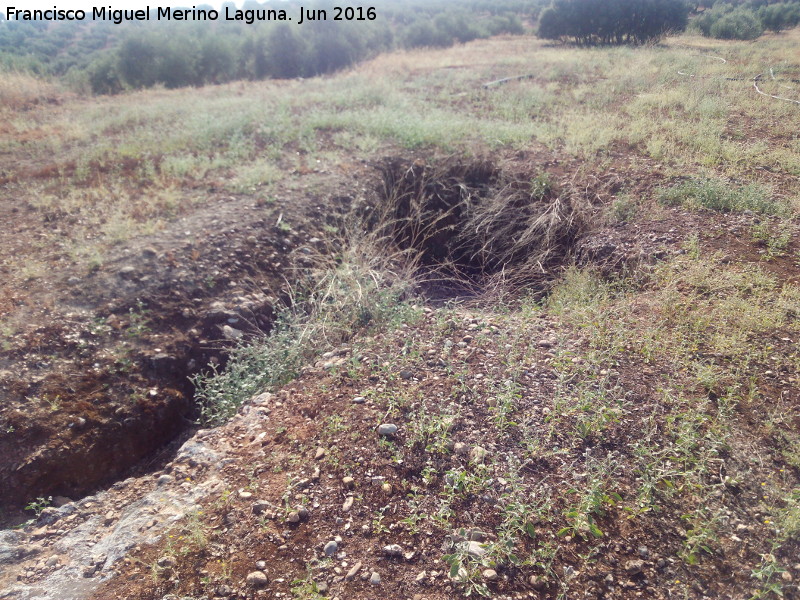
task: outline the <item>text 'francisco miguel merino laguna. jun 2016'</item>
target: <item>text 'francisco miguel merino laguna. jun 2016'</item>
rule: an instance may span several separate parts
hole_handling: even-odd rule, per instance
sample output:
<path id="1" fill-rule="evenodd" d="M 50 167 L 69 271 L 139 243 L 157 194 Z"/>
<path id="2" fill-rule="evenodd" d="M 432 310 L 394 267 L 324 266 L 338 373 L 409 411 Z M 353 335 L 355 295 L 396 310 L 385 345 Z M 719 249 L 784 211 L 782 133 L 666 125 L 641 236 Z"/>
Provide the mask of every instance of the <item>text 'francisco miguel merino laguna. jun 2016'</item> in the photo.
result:
<path id="1" fill-rule="evenodd" d="M 172 21 L 238 21 L 250 24 L 263 21 L 293 21 L 300 25 L 307 22 L 331 20 L 336 21 L 374 21 L 377 17 L 376 8 L 364 6 L 332 7 L 328 9 L 308 9 L 301 6 L 291 13 L 285 9 L 241 9 L 226 5 L 220 10 L 204 7 L 180 8 L 160 7 L 131 10 L 115 9 L 111 6 L 93 7 L 90 11 L 67 9 L 59 9 L 56 5 L 51 9 L 37 9 L 33 10 L 7 7 L 4 15 L 8 21 L 81 21 L 85 20 L 110 21 L 116 24 L 131 21 L 167 20 Z"/>

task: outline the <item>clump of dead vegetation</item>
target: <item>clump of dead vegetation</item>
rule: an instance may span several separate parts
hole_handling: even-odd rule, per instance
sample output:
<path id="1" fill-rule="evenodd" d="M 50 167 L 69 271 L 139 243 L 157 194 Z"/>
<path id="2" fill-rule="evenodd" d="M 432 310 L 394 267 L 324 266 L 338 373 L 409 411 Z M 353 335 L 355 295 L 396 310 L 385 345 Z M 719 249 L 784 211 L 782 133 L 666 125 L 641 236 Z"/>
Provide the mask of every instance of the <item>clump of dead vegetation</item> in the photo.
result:
<path id="1" fill-rule="evenodd" d="M 616 181 L 595 179 L 587 185 L 578 185 L 574 179 L 555 177 L 531 167 L 504 170 L 485 157 L 468 160 L 452 157 L 438 162 L 391 160 L 382 165 L 381 201 L 373 217 L 373 227 L 383 232 L 398 248 L 417 248 L 423 265 L 437 268 L 436 272 L 483 283 L 499 279 L 521 283 L 545 282 L 570 259 L 576 240 L 586 233 L 605 192 L 614 187 Z"/>
<path id="2" fill-rule="evenodd" d="M 56 86 L 42 79 L 23 72 L 0 70 L 0 106 L 8 110 L 23 110 L 38 104 L 57 102 L 60 92 Z"/>

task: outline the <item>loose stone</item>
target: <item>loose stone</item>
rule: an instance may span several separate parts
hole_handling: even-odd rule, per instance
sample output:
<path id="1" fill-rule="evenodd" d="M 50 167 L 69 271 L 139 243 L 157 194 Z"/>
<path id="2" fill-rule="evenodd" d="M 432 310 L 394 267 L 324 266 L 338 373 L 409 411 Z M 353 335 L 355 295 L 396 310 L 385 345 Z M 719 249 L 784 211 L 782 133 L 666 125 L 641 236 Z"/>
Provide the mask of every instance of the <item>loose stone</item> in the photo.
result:
<path id="1" fill-rule="evenodd" d="M 398 557 L 402 555 L 403 550 L 401 546 L 397 544 L 391 544 L 383 547 L 383 551 L 386 556 L 394 557 Z"/>
<path id="2" fill-rule="evenodd" d="M 487 551 L 484 545 L 479 542 L 475 541 L 471 541 L 462 543 L 462 547 L 469 554 L 477 558 L 481 558 L 485 555 Z"/>
<path id="3" fill-rule="evenodd" d="M 476 446 L 471 449 L 469 454 L 471 462 L 476 463 L 483 463 L 488 451 L 480 446 Z"/>
<path id="4" fill-rule="evenodd" d="M 325 544 L 323 551 L 326 556 L 329 557 L 333 556 L 337 552 L 338 548 L 337 542 L 332 540 Z"/>
<path id="5" fill-rule="evenodd" d="M 174 557 L 170 556 L 163 556 L 157 560 L 157 565 L 162 568 L 170 568 L 176 566 L 176 561 Z"/>
<path id="6" fill-rule="evenodd" d="M 237 341 L 241 339 L 245 334 L 241 331 L 228 325 L 222 325 L 222 333 L 224 338 L 230 341 Z"/>
<path id="7" fill-rule="evenodd" d="M 625 567 L 626 572 L 630 575 L 634 575 L 640 573 L 643 569 L 645 565 L 645 561 L 640 559 L 635 560 L 630 560 L 626 562 Z"/>
<path id="8" fill-rule="evenodd" d="M 378 434 L 385 437 L 391 437 L 395 435 L 398 430 L 398 426 L 394 424 L 386 423 L 388 424 L 381 424 L 378 428 Z"/>
<path id="9" fill-rule="evenodd" d="M 233 592 L 232 588 L 225 584 L 221 584 L 215 588 L 214 593 L 215 597 L 226 597 L 230 596 Z"/>
<path id="10" fill-rule="evenodd" d="M 265 587 L 268 583 L 268 579 L 265 573 L 261 571 L 255 571 L 248 574 L 246 578 L 246 581 L 249 586 L 256 588 L 260 588 Z"/>
<path id="11" fill-rule="evenodd" d="M 258 515 L 262 514 L 262 513 L 266 512 L 269 507 L 270 506 L 268 502 L 262 500 L 258 500 L 253 504 L 252 509 L 253 514 Z"/>
<path id="12" fill-rule="evenodd" d="M 345 581 L 349 581 L 355 578 L 363 566 L 361 561 L 354 564 L 350 569 L 345 576 Z"/>

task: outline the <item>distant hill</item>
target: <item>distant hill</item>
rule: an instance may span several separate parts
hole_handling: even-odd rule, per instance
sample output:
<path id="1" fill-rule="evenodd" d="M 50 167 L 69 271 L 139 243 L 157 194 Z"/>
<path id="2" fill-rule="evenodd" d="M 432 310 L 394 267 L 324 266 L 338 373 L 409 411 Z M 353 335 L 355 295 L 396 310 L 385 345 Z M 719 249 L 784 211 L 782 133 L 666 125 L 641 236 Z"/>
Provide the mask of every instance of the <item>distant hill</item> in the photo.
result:
<path id="1" fill-rule="evenodd" d="M 218 10 L 206 4 L 183 10 L 115 11 L 99 8 L 86 13 L 83 20 L 64 20 L 68 15 L 27 11 L 18 13 L 13 21 L 4 13 L 0 22 L 0 67 L 65 78 L 76 86 L 104 94 L 162 84 L 170 88 L 247 79 L 306 77 L 334 71 L 395 47 L 443 47 L 501 33 L 520 34 L 525 32 L 524 23 L 536 19 L 546 0 L 441 0 L 435 1 L 397 0 L 371 6 L 323 1 L 310 4 L 296 0 L 260 3 L 249 0 L 239 8 L 228 2 Z"/>

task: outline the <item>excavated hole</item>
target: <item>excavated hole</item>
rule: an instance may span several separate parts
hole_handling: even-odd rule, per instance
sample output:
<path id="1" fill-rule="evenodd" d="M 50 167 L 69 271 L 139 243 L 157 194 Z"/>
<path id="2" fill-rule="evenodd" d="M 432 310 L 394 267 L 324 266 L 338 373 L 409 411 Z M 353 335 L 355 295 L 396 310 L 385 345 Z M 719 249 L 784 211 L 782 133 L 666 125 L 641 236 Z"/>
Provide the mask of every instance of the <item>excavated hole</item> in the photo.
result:
<path id="1" fill-rule="evenodd" d="M 14 436 L 0 437 L 0 448 L 12 473 L 4 467 L 0 519 L 3 525 L 14 525 L 32 516 L 19 510 L 33 499 L 63 496 L 75 501 L 125 477 L 140 475 L 161 467 L 184 440 L 196 430 L 197 408 L 193 401 L 194 389 L 189 377 L 213 364 L 224 369 L 231 341 L 224 340 L 223 326 L 234 327 L 246 337 L 268 331 L 274 318 L 272 303 L 240 311 L 211 306 L 200 320 L 186 317 L 173 309 L 156 314 L 160 299 L 153 297 L 141 304 L 152 308 L 147 325 L 149 331 L 136 350 L 130 350 L 123 362 L 99 364 L 96 354 L 87 358 L 80 373 L 54 373 L 37 384 L 26 383 L 11 391 L 18 396 L 48 398 L 59 404 L 48 420 L 39 422 L 28 413 L 16 410 L 5 426 L 13 428 Z M 119 311 L 123 316 L 131 308 L 121 304 Z"/>
<path id="2" fill-rule="evenodd" d="M 418 253 L 425 294 L 434 301 L 465 296 L 495 285 L 520 286 L 543 290 L 571 256 L 576 242 L 587 230 L 600 196 L 587 185 L 576 186 L 567 176 L 549 174 L 534 164 L 502 168 L 489 159 L 459 159 L 429 160 L 394 158 L 380 165 L 378 189 L 362 216 L 368 228 L 393 247 Z M 50 382 L 52 390 L 61 390 L 64 401 L 74 401 L 61 435 L 57 435 L 5 479 L 3 507 L 20 507 L 34 498 L 62 495 L 75 500 L 127 476 L 145 473 L 169 461 L 172 451 L 195 429 L 196 411 L 190 377 L 212 363 L 224 368 L 230 341 L 224 342 L 224 327 L 233 327 L 246 336 L 267 332 L 273 321 L 275 300 L 240 311 L 215 305 L 213 291 L 205 299 L 203 316 L 187 315 L 179 309 L 192 299 L 192 290 L 183 290 L 183 299 L 176 303 L 169 285 L 164 297 L 154 294 L 145 303 L 151 312 L 152 335 L 133 358 L 129 373 L 114 378 L 113 374 Z M 116 412 L 102 408 L 107 397 L 125 393 L 126 388 L 146 393 L 130 406 Z M 29 424 L 23 446 L 35 447 L 37 438 L 46 439 L 44 430 Z M 124 316 L 134 305 L 118 304 L 118 312 Z M 344 210 L 333 197 L 331 213 Z M 23 517 L 9 513 L 3 517 L 7 522 Z M 301 256 L 299 266 L 308 270 L 305 257 Z M 9 455 L 9 465 L 19 458 Z M 607 184 L 597 181 L 598 189 Z"/>
<path id="3" fill-rule="evenodd" d="M 560 180 L 532 165 L 511 170 L 502 169 L 488 159 L 463 160 L 451 159 L 432 164 L 419 160 L 413 161 L 394 159 L 383 164 L 379 207 L 373 219 L 373 227 L 378 227 L 398 248 L 418 250 L 427 275 L 429 293 L 434 297 L 461 295 L 468 291 L 482 290 L 499 282 L 544 288 L 561 266 L 571 257 L 576 241 L 587 231 L 594 208 L 590 195 L 567 179 Z"/>

